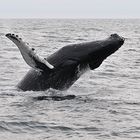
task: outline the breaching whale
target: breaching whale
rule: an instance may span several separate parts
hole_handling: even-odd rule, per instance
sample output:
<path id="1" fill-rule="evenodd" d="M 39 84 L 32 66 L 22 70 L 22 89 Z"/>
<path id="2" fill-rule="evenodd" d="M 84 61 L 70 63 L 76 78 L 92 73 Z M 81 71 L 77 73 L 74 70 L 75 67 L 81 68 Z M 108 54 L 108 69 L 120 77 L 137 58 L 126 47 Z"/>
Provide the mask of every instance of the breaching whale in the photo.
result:
<path id="1" fill-rule="evenodd" d="M 101 40 L 89 42 L 77 44 L 73 44 L 65 46 L 60 49 L 48 57 L 44 58 L 40 56 L 36 53 L 35 49 L 31 47 L 25 42 L 15 34 L 7 33 L 6 37 L 13 41 L 19 49 L 24 59 L 29 66 L 32 67 L 22 80 L 18 83 L 17 87 L 22 90 L 25 91 L 29 90 L 38 91 L 42 91 L 51 88 L 59 90 L 64 90 L 69 88 L 87 69 L 91 69 L 91 70 L 95 69 L 100 66 L 103 61 L 109 56 L 119 49 L 123 44 L 124 42 L 124 38 L 116 34 L 112 34 L 107 38 L 103 40 Z"/>

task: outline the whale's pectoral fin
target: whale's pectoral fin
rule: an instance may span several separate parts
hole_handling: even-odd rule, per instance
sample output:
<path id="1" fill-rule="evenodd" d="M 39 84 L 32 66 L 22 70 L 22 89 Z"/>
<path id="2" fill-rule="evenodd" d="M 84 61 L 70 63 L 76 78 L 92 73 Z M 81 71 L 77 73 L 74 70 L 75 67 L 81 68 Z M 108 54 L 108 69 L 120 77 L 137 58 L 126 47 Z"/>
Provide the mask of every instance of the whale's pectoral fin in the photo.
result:
<path id="1" fill-rule="evenodd" d="M 29 47 L 29 44 L 25 43 L 27 42 L 22 41 L 22 39 L 17 36 L 19 35 L 16 35 L 8 33 L 7 35 L 6 33 L 6 37 L 10 39 L 13 43 L 14 42 L 19 49 L 24 59 L 28 65 L 35 69 L 43 70 L 52 69 L 54 68 L 54 66 L 50 64 L 47 60 L 38 55 L 36 54 L 38 53 L 36 53 L 34 48 Z"/>

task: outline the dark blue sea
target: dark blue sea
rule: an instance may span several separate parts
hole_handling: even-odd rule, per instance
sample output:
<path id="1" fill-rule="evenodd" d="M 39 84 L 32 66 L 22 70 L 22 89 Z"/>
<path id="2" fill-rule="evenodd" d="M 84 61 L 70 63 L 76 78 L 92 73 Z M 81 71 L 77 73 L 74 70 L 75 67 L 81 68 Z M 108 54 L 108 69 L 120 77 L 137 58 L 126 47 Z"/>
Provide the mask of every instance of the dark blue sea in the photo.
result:
<path id="1" fill-rule="evenodd" d="M 140 19 L 0 19 L 0 140 L 139 140 L 140 138 Z M 125 43 L 118 51 L 106 59 L 98 69 L 85 73 L 71 88 L 66 91 L 57 91 L 53 89 L 38 92 L 30 91 L 23 92 L 16 89 L 16 85 L 20 81 L 30 68 L 23 59 L 17 47 L 9 40 L 4 35 L 9 32 L 17 34 L 29 43 L 33 47 L 34 47 L 41 56 L 46 57 L 53 53 L 57 50 L 66 45 L 76 43 L 98 40 L 106 38 L 113 33 L 117 33 L 126 38 Z M 59 101 L 51 100 L 35 100 L 35 97 L 48 95 L 76 95 L 76 99 Z"/>

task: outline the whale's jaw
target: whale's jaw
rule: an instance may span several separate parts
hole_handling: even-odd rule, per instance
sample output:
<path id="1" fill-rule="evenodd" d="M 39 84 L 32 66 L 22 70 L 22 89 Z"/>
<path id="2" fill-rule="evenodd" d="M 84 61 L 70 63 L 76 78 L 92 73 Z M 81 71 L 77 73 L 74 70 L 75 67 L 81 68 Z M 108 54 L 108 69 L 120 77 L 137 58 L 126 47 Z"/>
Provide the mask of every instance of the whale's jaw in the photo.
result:
<path id="1" fill-rule="evenodd" d="M 111 36 L 110 34 L 110 37 L 103 41 L 100 41 L 98 44 L 98 46 L 95 50 L 94 47 L 89 56 L 89 65 L 91 70 L 92 70 L 100 66 L 105 59 L 112 54 L 118 50 L 124 43 L 125 39 L 122 37 L 116 34 L 112 34 Z"/>

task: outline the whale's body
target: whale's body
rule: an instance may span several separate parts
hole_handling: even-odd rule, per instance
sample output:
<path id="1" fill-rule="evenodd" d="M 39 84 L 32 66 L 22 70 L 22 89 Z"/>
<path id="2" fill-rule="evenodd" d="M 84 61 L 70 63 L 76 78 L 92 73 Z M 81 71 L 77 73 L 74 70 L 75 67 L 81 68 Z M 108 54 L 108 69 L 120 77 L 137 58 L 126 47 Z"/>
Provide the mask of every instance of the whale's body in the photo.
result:
<path id="1" fill-rule="evenodd" d="M 47 58 L 43 59 L 40 57 L 35 53 L 34 54 L 34 49 L 30 49 L 28 46 L 23 43 L 23 41 L 13 34 L 7 34 L 6 36 L 16 44 L 20 50 L 20 51 L 22 55 L 25 60 L 32 68 L 25 76 L 17 86 L 20 90 L 21 89 L 25 91 L 30 90 L 38 91 L 42 90 L 46 90 L 50 88 L 61 90 L 68 89 L 87 69 L 91 69 L 91 70 L 95 69 L 100 66 L 101 63 L 110 55 L 116 51 L 122 46 L 124 42 L 124 38 L 121 37 L 116 34 L 112 34 L 108 39 L 90 42 L 69 45 L 62 48 Z"/>

